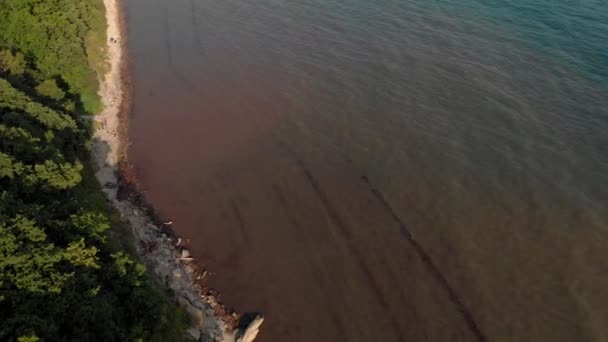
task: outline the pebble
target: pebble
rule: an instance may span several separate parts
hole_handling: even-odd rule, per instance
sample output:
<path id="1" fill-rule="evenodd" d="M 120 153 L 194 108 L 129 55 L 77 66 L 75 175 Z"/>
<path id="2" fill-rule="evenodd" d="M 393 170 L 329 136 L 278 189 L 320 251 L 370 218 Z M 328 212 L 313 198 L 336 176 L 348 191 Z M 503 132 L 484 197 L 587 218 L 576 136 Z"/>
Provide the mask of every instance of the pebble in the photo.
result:
<path id="1" fill-rule="evenodd" d="M 182 275 L 179 269 L 175 270 L 173 272 L 173 277 L 176 278 L 181 278 Z"/>
<path id="2" fill-rule="evenodd" d="M 194 269 L 191 265 L 187 265 L 186 264 L 185 269 L 188 274 L 190 274 L 194 273 Z"/>

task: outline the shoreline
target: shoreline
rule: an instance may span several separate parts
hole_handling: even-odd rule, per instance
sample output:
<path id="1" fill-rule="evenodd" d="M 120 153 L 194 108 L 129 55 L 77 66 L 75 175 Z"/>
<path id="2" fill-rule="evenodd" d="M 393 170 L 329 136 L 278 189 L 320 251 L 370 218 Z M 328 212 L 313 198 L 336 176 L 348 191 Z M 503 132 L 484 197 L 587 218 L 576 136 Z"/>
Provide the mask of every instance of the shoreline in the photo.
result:
<path id="1" fill-rule="evenodd" d="M 128 144 L 128 118 L 131 108 L 131 85 L 128 76 L 128 61 L 126 51 L 126 25 L 121 0 L 103 0 L 107 25 L 107 39 L 106 52 L 109 69 L 100 82 L 99 93 L 104 109 L 93 119 L 102 126 L 94 132 L 92 158 L 97 170 L 95 174 L 105 195 L 130 229 L 135 241 L 135 248 L 138 256 L 150 272 L 166 287 L 173 291 L 176 302 L 188 312 L 192 319 L 193 326 L 187 331 L 195 340 L 237 342 L 253 341 L 263 321 L 262 315 L 252 314 L 244 323 L 245 317 L 239 322 L 240 316 L 227 310 L 219 301 L 216 293 L 205 286 L 204 282 L 207 272 L 199 267 L 174 231 L 160 220 L 138 189 L 133 167 L 129 164 L 126 151 Z"/>

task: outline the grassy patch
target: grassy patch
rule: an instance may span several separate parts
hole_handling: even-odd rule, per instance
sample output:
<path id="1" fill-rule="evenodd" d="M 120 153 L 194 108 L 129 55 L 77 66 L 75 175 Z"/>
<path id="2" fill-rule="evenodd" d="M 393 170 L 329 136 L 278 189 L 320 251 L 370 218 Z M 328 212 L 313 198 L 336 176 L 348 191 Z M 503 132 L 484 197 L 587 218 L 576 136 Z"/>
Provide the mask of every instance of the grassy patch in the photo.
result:
<path id="1" fill-rule="evenodd" d="M 91 7 L 91 17 L 89 21 L 89 26 L 90 28 L 85 37 L 85 46 L 88 62 L 92 70 L 94 70 L 99 77 L 103 77 L 109 70 L 110 65 L 107 60 L 107 40 L 105 10 L 102 1 L 95 1 Z"/>
<path id="2" fill-rule="evenodd" d="M 80 98 L 82 105 L 82 110 L 87 113 L 92 114 L 96 114 L 100 113 L 103 109 L 103 105 L 100 97 L 97 92 L 97 86 L 92 86 L 87 86 L 87 89 L 84 89 L 80 96 Z"/>

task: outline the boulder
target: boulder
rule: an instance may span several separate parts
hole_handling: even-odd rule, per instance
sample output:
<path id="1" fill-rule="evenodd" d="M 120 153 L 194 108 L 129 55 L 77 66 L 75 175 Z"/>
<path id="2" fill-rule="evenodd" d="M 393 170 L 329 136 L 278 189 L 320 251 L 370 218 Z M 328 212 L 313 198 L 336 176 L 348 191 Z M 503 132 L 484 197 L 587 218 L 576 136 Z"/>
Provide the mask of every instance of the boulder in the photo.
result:
<path id="1" fill-rule="evenodd" d="M 250 342 L 254 341 L 256 337 L 259 332 L 260 327 L 264 319 L 261 315 L 257 314 L 246 327 L 242 328 L 237 334 L 236 342 Z"/>
<path id="2" fill-rule="evenodd" d="M 191 317 L 195 327 L 198 327 L 202 325 L 204 320 L 204 312 L 200 309 L 192 305 L 189 300 L 181 296 L 177 298 L 179 305 L 187 311 Z"/>
<path id="3" fill-rule="evenodd" d="M 200 341 L 201 337 L 201 331 L 195 327 L 191 327 L 191 328 L 187 330 L 188 334 L 196 341 Z"/>

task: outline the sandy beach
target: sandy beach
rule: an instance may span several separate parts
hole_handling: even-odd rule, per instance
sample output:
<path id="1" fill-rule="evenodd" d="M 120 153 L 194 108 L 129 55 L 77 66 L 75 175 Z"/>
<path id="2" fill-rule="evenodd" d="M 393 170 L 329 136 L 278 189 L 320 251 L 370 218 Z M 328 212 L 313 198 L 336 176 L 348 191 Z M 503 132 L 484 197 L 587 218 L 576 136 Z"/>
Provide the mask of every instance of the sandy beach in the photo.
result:
<path id="1" fill-rule="evenodd" d="M 232 329 L 238 316 L 234 313 L 230 314 L 218 301 L 215 295 L 209 293 L 202 285 L 206 272 L 198 267 L 180 238 L 171 233 L 170 224 L 162 223 L 150 216 L 150 209 L 128 200 L 119 200 L 117 195 L 122 186 L 119 175 L 119 166 L 126 161 L 126 155 L 121 152 L 126 140 L 125 127 L 121 126 L 121 121 L 128 113 L 128 86 L 126 86 L 125 57 L 126 38 L 122 25 L 123 21 L 120 0 L 104 0 L 107 22 L 107 52 L 108 72 L 100 81 L 99 93 L 104 107 L 103 111 L 94 117 L 98 125 L 94 134 L 93 159 L 97 170 L 96 175 L 107 197 L 130 228 L 135 239 L 137 251 L 141 259 L 155 276 L 175 293 L 175 299 L 192 317 L 193 327 L 188 331 L 195 340 L 211 341 L 249 341 L 253 340 L 262 321 L 260 316 L 244 329 Z"/>

